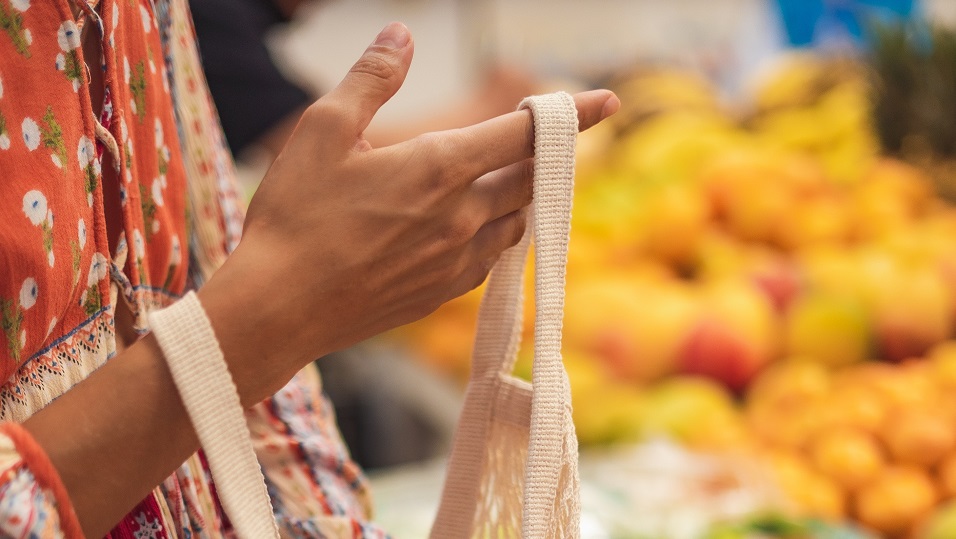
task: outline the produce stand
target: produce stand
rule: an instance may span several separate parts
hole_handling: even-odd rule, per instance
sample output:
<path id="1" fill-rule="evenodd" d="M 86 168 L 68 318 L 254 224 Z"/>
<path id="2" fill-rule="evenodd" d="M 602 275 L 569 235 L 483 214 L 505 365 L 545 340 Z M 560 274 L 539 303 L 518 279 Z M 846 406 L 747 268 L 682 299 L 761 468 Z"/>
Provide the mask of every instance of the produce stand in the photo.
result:
<path id="1" fill-rule="evenodd" d="M 805 52 L 786 55 L 761 77 L 747 103 L 729 106 L 703 77 L 678 69 L 647 65 L 622 70 L 609 80 L 624 104 L 618 116 L 581 136 L 568 277 L 564 353 L 573 393 L 575 422 L 582 447 L 583 538 L 875 537 L 933 539 L 956 537 L 956 358 L 956 71 L 956 32 L 928 26 L 917 33 L 887 27 L 863 54 L 847 57 Z M 463 382 L 481 289 L 442 307 L 437 313 L 390 336 L 429 366 Z M 375 476 L 380 520 L 401 536 L 422 537 L 431 518 L 443 468 L 436 466 Z M 529 351 L 521 351 L 517 372 L 530 374 Z"/>

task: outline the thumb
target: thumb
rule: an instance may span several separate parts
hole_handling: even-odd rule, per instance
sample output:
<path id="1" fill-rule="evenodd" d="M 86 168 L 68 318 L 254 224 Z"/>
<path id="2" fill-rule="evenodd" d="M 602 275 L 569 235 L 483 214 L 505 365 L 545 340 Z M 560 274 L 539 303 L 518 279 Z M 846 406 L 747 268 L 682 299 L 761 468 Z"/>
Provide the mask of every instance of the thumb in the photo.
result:
<path id="1" fill-rule="evenodd" d="M 403 83 L 408 71 L 413 53 L 413 45 L 410 33 L 403 23 L 393 22 L 383 29 L 357 62 L 352 67 L 341 83 L 326 96 L 336 110 L 343 114 L 344 128 L 358 136 L 365 130 L 378 110 L 396 93 Z"/>

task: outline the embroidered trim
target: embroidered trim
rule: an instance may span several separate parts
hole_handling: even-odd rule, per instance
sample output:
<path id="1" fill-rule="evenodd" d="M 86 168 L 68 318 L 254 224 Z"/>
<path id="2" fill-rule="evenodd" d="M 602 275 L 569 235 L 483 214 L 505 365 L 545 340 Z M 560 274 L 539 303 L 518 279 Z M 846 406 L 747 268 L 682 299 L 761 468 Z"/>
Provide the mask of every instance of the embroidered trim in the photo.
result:
<path id="1" fill-rule="evenodd" d="M 22 363 L 14 375 L 0 386 L 0 420 L 22 422 L 88 376 L 106 361 L 115 352 L 114 323 L 112 315 L 104 308 L 71 332 L 54 342 L 51 346 Z"/>

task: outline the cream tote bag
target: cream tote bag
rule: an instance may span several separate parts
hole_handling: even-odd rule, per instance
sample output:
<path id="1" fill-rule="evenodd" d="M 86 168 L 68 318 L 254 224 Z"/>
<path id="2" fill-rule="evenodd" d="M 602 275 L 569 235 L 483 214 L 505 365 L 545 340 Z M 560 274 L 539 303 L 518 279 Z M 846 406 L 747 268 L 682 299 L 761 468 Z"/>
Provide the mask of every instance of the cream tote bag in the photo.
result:
<path id="1" fill-rule="evenodd" d="M 518 245 L 506 251 L 492 271 L 479 316 L 471 378 L 451 455 L 440 508 L 430 537 L 437 539 L 520 537 L 531 539 L 579 537 L 579 499 L 576 438 L 571 418 L 569 385 L 560 354 L 577 121 L 576 107 L 567 93 L 530 97 L 520 104 L 533 112 L 535 136 L 533 225 Z M 280 536 L 240 402 L 209 320 L 192 292 L 173 305 L 150 315 L 150 322 L 207 458 L 222 505 L 240 539 L 266 539 Z M 520 341 L 522 321 L 522 275 L 532 233 L 535 240 L 535 293 L 536 307 L 532 385 L 511 376 Z"/>
<path id="2" fill-rule="evenodd" d="M 578 131 L 577 112 L 570 94 L 560 93 L 527 98 L 519 108 L 529 108 L 534 115 L 535 143 L 533 224 L 520 243 L 504 253 L 492 271 L 480 309 L 470 379 L 449 462 L 441 504 L 431 534 L 431 539 L 509 538 L 542 539 L 578 537 L 580 512 L 577 441 L 571 416 L 570 387 L 562 362 L 561 349 L 567 255 L 570 227 L 576 135 Z M 535 297 L 534 355 L 531 385 L 511 375 L 519 347 L 522 332 L 523 274 L 532 233 L 534 239 Z"/>

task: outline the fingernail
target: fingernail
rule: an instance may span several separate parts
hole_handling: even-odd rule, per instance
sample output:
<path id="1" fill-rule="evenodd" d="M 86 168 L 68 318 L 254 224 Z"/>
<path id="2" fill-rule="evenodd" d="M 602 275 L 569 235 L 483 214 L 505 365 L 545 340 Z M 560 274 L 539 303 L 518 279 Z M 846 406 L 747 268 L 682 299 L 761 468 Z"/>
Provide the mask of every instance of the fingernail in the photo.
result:
<path id="1" fill-rule="evenodd" d="M 616 95 L 612 94 L 605 103 L 602 109 L 601 116 L 601 120 L 605 119 L 614 114 L 620 109 L 621 103 L 619 99 Z"/>
<path id="2" fill-rule="evenodd" d="M 399 22 L 393 22 L 386 26 L 378 35 L 375 41 L 375 45 L 396 49 L 404 48 L 408 43 L 410 39 L 410 35 L 408 30 L 405 25 Z"/>

